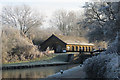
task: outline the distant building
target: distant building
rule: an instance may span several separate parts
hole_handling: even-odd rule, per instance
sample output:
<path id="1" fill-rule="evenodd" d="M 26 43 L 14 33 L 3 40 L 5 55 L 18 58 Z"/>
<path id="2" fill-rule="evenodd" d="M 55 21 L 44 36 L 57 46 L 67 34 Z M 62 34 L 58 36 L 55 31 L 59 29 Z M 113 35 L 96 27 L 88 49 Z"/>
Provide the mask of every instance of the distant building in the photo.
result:
<path id="1" fill-rule="evenodd" d="M 81 52 L 79 51 L 89 52 L 93 50 L 94 44 L 88 43 L 88 42 L 85 38 L 81 37 L 68 36 L 58 35 L 52 34 L 50 37 L 41 44 L 41 48 L 39 48 L 43 51 L 44 51 L 49 47 L 50 50 L 54 50 L 56 52 L 54 53 L 65 52 Z"/>

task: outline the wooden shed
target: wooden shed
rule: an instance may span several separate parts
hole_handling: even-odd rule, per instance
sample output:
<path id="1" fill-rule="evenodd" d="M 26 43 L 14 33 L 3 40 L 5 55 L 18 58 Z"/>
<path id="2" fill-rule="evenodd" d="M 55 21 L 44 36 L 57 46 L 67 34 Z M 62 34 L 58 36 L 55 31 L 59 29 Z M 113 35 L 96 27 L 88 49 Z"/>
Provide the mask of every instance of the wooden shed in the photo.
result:
<path id="1" fill-rule="evenodd" d="M 79 51 L 89 52 L 93 50 L 94 44 L 88 43 L 88 42 L 85 38 L 81 37 L 68 36 L 58 35 L 52 34 L 50 37 L 41 44 L 41 48 L 39 48 L 43 51 L 44 51 L 49 47 L 50 50 L 54 50 L 56 52 L 54 53 L 65 52 L 81 52 Z"/>

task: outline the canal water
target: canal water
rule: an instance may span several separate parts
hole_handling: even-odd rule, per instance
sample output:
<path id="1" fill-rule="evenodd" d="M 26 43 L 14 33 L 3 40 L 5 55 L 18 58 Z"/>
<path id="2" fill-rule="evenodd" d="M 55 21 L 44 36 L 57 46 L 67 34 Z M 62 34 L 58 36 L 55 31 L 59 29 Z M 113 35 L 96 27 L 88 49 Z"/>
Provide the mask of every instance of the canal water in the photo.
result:
<path id="1" fill-rule="evenodd" d="M 61 70 L 66 70 L 79 65 L 80 64 L 76 64 L 72 65 L 66 65 L 54 66 L 42 67 L 38 67 L 32 68 L 22 69 L 8 70 L 3 70 L 2 73 L 2 78 L 44 78 L 50 76 L 48 75 L 52 75 L 60 71 Z"/>

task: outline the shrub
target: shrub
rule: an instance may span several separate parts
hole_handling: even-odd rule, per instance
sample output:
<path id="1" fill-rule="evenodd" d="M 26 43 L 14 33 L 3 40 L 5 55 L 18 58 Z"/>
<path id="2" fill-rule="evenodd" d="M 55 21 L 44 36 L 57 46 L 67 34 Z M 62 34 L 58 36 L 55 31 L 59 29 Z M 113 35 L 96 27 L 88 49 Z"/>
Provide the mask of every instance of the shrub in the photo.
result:
<path id="1" fill-rule="evenodd" d="M 110 45 L 106 51 L 102 53 L 99 54 L 101 55 L 95 56 L 94 56 L 84 61 L 86 62 L 83 63 L 84 67 L 84 70 L 86 73 L 87 78 L 118 78 L 118 73 L 117 71 L 120 67 L 120 62 L 119 58 L 120 60 L 119 50 L 120 46 L 118 45 L 120 45 L 119 41 L 120 39 L 119 35 L 117 35 L 115 40 Z"/>
<path id="2" fill-rule="evenodd" d="M 120 33 L 118 34 L 117 35 L 115 39 L 110 45 L 109 47 L 108 45 L 108 48 L 106 52 L 106 53 L 110 54 L 109 53 L 113 54 L 114 53 L 118 53 L 116 54 L 120 55 Z"/>
<path id="3" fill-rule="evenodd" d="M 118 62 L 118 58 L 119 58 L 117 54 L 108 54 L 102 53 L 104 54 L 101 54 L 97 56 L 95 56 L 86 60 L 85 61 L 83 64 L 84 65 L 84 69 L 83 69 L 86 73 L 87 76 L 85 77 L 90 78 L 117 78 L 118 77 L 117 70 L 119 65 Z"/>
<path id="4" fill-rule="evenodd" d="M 19 32 L 20 31 L 16 29 L 11 27 L 4 27 L 2 33 L 2 59 L 3 63 L 12 62 L 22 61 L 26 61 L 36 58 L 40 58 L 42 54 L 38 49 L 37 46 L 33 45 L 32 40 L 31 40 L 25 36 L 21 36 Z"/>

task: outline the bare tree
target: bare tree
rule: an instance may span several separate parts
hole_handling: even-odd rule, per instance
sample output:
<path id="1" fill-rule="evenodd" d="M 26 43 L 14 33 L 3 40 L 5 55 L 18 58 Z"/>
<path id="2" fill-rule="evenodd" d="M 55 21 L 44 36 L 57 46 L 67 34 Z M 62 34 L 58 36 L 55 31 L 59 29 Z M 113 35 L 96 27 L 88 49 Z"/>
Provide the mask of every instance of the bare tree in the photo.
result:
<path id="1" fill-rule="evenodd" d="M 26 34 L 30 29 L 34 27 L 34 28 L 39 26 L 42 25 L 43 20 L 43 16 L 37 13 L 31 9 L 32 8 L 26 5 L 21 5 L 23 6 L 13 6 L 15 7 L 11 6 L 7 6 L 3 7 L 2 12 L 2 16 L 1 14 L 2 18 L 2 24 L 5 25 L 17 28 L 21 31 L 19 32 Z"/>
<path id="2" fill-rule="evenodd" d="M 76 13 L 78 12 L 70 11 L 63 10 L 59 10 L 54 13 L 52 19 L 51 17 L 51 22 L 50 22 L 53 27 L 57 27 L 64 35 L 71 35 L 74 36 L 72 35 L 77 36 L 81 36 L 83 31 L 82 26 L 81 26 L 77 24 L 79 20 L 80 19 L 78 14 Z"/>

